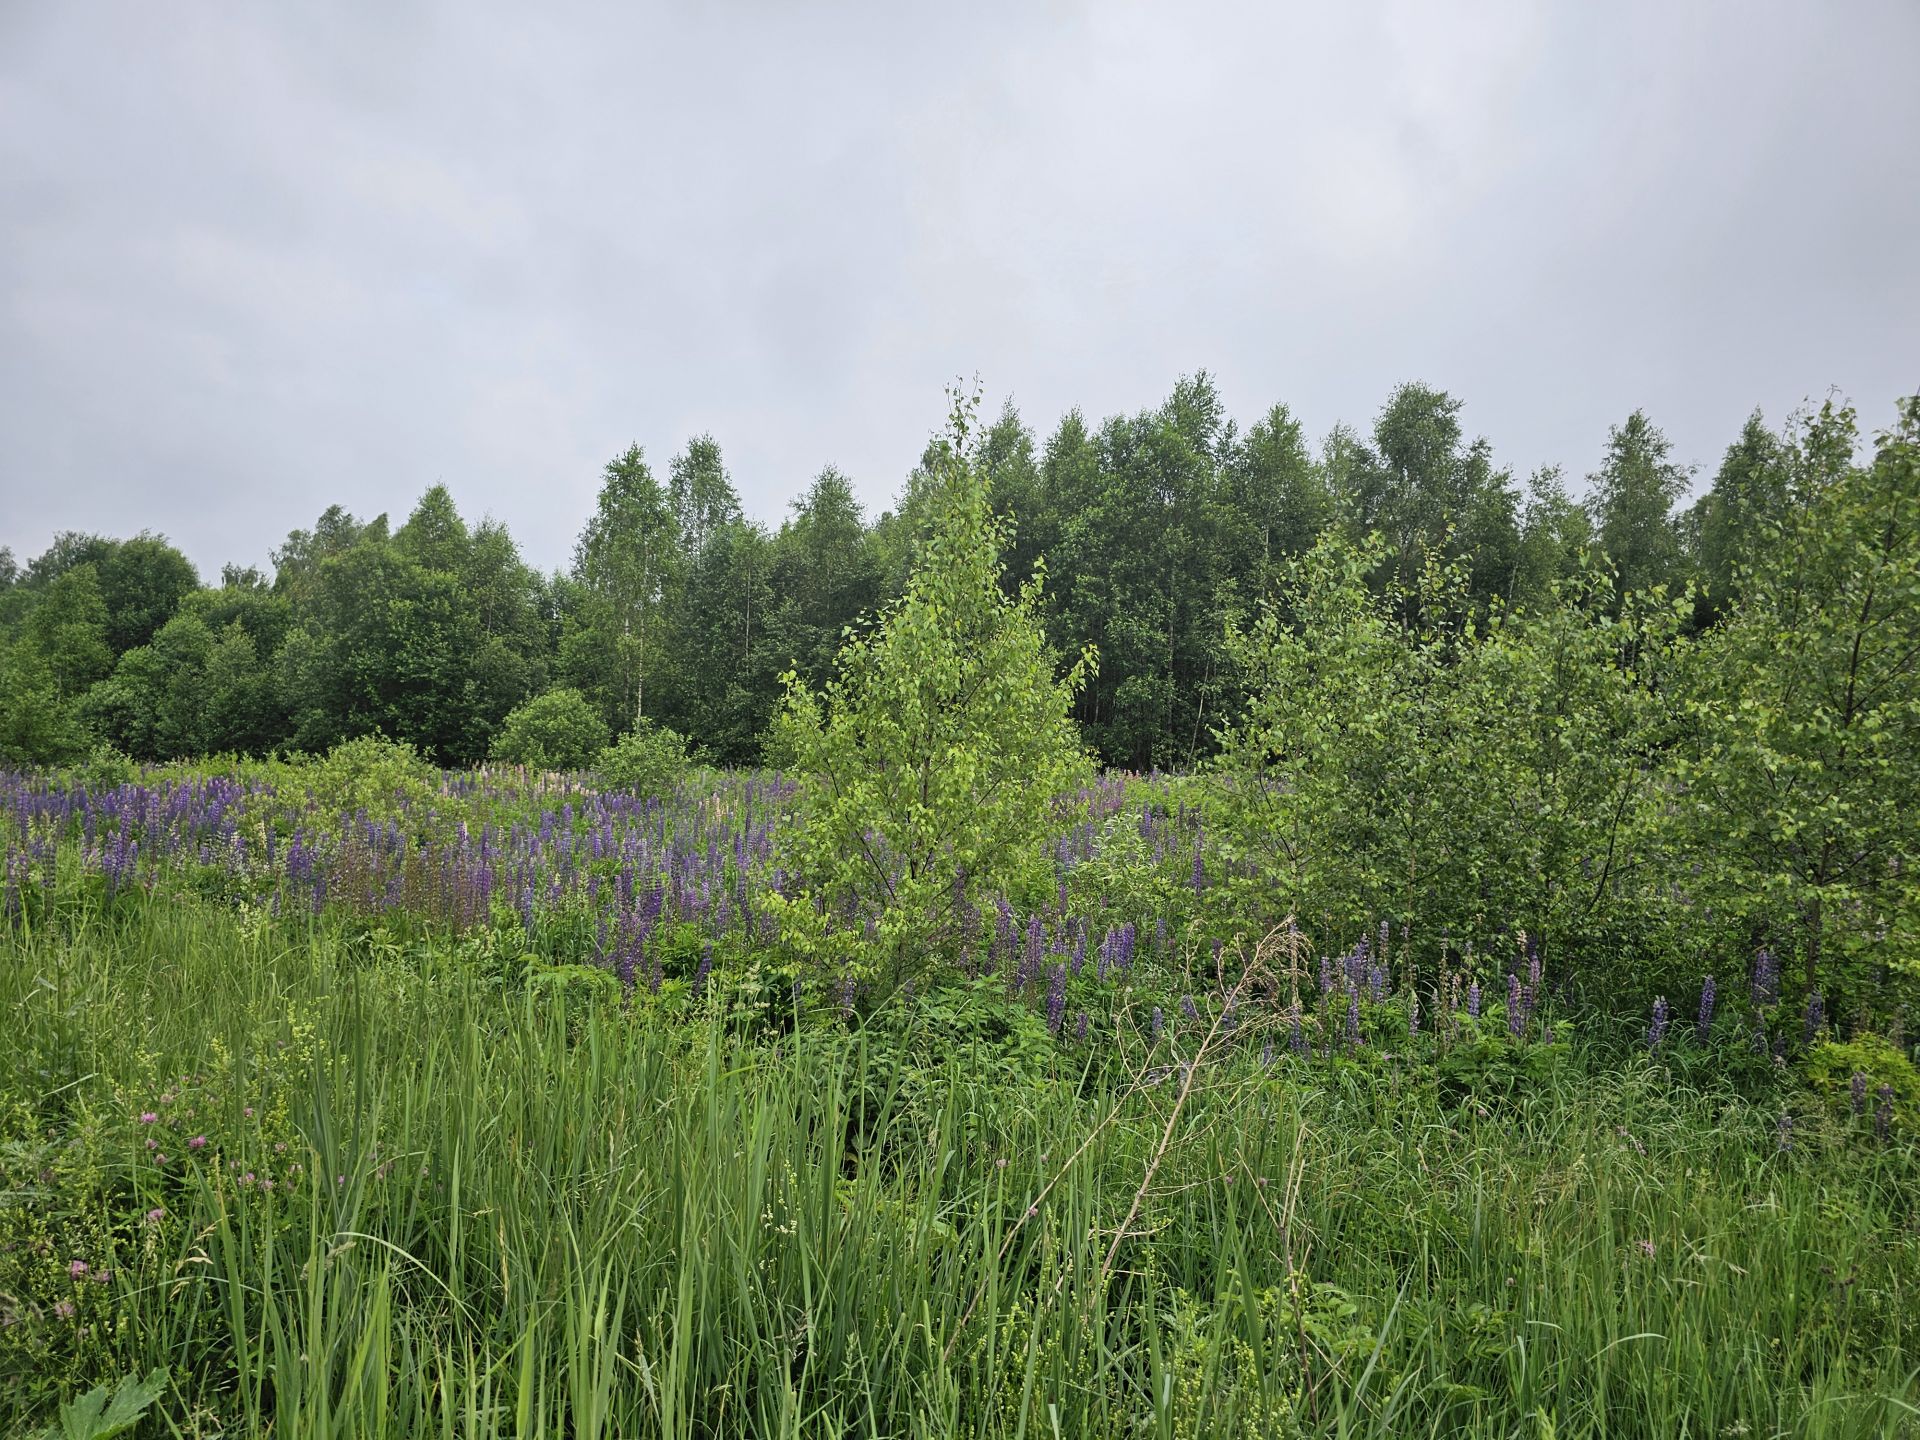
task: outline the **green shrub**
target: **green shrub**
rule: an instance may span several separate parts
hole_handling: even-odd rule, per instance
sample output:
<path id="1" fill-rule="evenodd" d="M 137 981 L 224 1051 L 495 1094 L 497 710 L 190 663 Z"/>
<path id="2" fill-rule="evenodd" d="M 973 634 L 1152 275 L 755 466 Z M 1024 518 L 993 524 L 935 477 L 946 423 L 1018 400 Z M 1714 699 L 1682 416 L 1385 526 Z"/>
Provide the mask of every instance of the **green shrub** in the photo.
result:
<path id="1" fill-rule="evenodd" d="M 340 742 L 322 759 L 310 766 L 308 781 L 310 791 L 323 811 L 336 815 L 364 810 L 374 819 L 392 818 L 412 803 L 424 803 L 433 792 L 434 770 L 410 744 L 391 741 L 377 734 Z"/>
<path id="2" fill-rule="evenodd" d="M 671 793 L 684 775 L 688 766 L 685 738 L 673 730 L 644 721 L 640 728 L 622 736 L 600 753 L 593 767 L 605 787 L 649 797 L 663 797 Z"/>
<path id="3" fill-rule="evenodd" d="M 993 514 L 987 470 L 976 454 L 971 401 L 957 402 L 950 432 L 930 453 L 931 520 L 904 594 L 868 633 L 848 636 L 824 694 L 816 694 L 789 671 L 780 745 L 801 784 L 799 822 L 786 834 L 783 858 L 797 884 L 792 897 L 771 896 L 787 943 L 809 962 L 835 971 L 843 964 L 888 989 L 934 961 L 955 959 L 965 942 L 966 917 L 1005 895 L 1019 901 L 1051 887 L 1054 877 L 1046 852 L 1053 798 L 1080 780 L 1089 767 L 1069 713 L 1074 696 L 1093 669 L 1090 652 L 1059 677 L 1041 623 L 1039 574 L 1011 597 L 1002 584 L 1008 524 Z"/>
<path id="4" fill-rule="evenodd" d="M 1895 1121 L 1908 1128 L 1920 1121 L 1920 1071 L 1891 1041 L 1877 1034 L 1863 1033 L 1846 1042 L 1827 1041 L 1810 1048 L 1802 1062 L 1802 1071 L 1808 1083 L 1834 1105 L 1852 1107 L 1854 1076 L 1864 1077 L 1863 1101 L 1866 1112 L 1872 1114 L 1880 1102 L 1881 1086 L 1890 1087 Z"/>
<path id="5" fill-rule="evenodd" d="M 545 770 L 576 770 L 586 768 L 608 744 L 608 729 L 592 705 L 578 690 L 561 686 L 525 703 L 509 713 L 493 743 L 490 754 L 493 760 Z"/>

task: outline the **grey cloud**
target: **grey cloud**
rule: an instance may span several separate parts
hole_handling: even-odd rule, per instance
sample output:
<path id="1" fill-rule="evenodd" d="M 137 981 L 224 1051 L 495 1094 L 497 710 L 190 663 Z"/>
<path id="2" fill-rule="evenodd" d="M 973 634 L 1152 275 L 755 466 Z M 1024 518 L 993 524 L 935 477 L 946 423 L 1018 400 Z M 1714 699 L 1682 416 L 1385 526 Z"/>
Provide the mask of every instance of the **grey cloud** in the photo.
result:
<path id="1" fill-rule="evenodd" d="M 942 385 L 975 372 L 1044 431 L 1071 404 L 1098 415 L 1153 404 L 1181 372 L 1206 366 L 1242 417 L 1285 398 L 1314 430 L 1368 420 L 1394 382 L 1417 375 L 1455 391 L 1505 463 L 1590 469 L 1610 424 L 1644 404 L 1687 458 L 1709 468 L 1754 403 L 1775 416 L 1836 384 L 1876 423 L 1920 380 L 1920 276 L 1908 253 L 1920 225 L 1920 10 L 1883 4 L 1337 5 L 660 6 L 618 11 L 510 6 L 10 7 L 0 22 L 0 542 L 31 555 L 59 528 L 167 531 L 203 565 L 255 559 L 329 502 L 402 513 L 426 484 L 446 480 L 467 512 L 499 515 L 541 564 L 563 561 L 606 458 L 635 438 L 660 460 L 702 428 L 719 437 L 752 511 L 774 519 L 812 471 L 832 460 L 882 507 L 943 413 Z"/>

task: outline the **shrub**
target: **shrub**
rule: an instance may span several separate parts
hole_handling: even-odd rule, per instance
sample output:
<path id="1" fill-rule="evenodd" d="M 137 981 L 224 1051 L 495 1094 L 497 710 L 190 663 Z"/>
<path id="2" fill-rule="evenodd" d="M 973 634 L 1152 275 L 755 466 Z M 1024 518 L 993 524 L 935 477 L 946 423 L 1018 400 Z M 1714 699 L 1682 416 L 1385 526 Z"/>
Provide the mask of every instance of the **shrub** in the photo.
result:
<path id="1" fill-rule="evenodd" d="M 411 745 L 372 735 L 341 742 L 310 768 L 309 789 L 322 810 L 335 814 L 365 811 L 371 818 L 381 819 L 395 817 L 413 803 L 423 802 L 432 794 L 434 770 Z"/>
<path id="2" fill-rule="evenodd" d="M 684 775 L 688 766 L 685 738 L 670 729 L 644 721 L 639 728 L 622 736 L 600 753 L 593 766 L 602 784 L 610 788 L 649 797 L 663 797 L 671 793 Z"/>
<path id="3" fill-rule="evenodd" d="M 847 639 L 825 693 L 817 696 L 790 671 L 780 733 L 801 785 L 799 818 L 784 850 L 795 887 L 780 908 L 783 935 L 799 954 L 893 986 L 935 958 L 956 956 L 965 942 L 968 916 L 1001 894 L 1019 897 L 1052 885 L 1046 847 L 1051 800 L 1083 774 L 1087 762 L 1070 718 L 1071 700 L 1093 668 L 1089 650 L 1064 678 L 1056 677 L 1040 621 L 1040 573 L 1011 597 L 1004 587 L 1001 555 L 1011 531 L 992 511 L 987 474 L 972 450 L 973 401 L 956 398 L 950 432 L 930 452 L 932 517 L 903 596 L 885 610 L 873 631 Z"/>
<path id="4" fill-rule="evenodd" d="M 560 686 L 519 706 L 508 715 L 492 744 L 491 757 L 497 761 L 545 770 L 574 770 L 586 768 L 608 744 L 608 729 L 592 705 L 578 690 Z"/>
<path id="5" fill-rule="evenodd" d="M 1883 1085 L 1887 1090 L 1894 1116 L 1903 1127 L 1920 1122 L 1920 1069 L 1890 1041 L 1874 1033 L 1863 1033 L 1846 1042 L 1828 1041 L 1813 1046 L 1802 1060 L 1802 1071 L 1808 1083 L 1836 1106 L 1850 1106 L 1872 1114 L 1879 1105 Z"/>

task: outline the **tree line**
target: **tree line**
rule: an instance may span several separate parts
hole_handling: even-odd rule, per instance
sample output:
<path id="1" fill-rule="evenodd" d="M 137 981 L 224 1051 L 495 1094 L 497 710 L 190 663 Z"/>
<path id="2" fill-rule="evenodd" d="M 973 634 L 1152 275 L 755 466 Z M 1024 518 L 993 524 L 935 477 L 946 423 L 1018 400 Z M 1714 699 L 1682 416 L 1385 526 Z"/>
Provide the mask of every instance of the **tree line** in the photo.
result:
<path id="1" fill-rule="evenodd" d="M 515 709 L 562 686 L 580 693 L 613 735 L 657 725 L 683 733 L 715 764 L 759 761 L 787 671 L 822 685 L 845 635 L 906 589 L 915 544 L 938 497 L 936 447 L 909 473 L 893 508 L 869 520 L 845 475 L 829 465 L 806 486 L 777 528 L 747 517 L 714 438 L 697 436 L 658 472 L 637 444 L 610 461 L 567 568 L 542 575 L 497 521 L 464 519 L 445 485 L 430 487 L 400 526 L 331 508 L 272 552 L 271 572 L 229 564 L 212 585 L 163 537 L 64 533 L 24 566 L 0 549 L 0 760 L 63 763 L 104 743 L 138 759 L 327 748 L 376 731 L 454 766 L 486 758 Z M 1011 591 L 1043 573 L 1039 615 L 1057 657 L 1095 648 L 1098 669 L 1074 697 L 1074 716 L 1086 745 L 1108 764 L 1133 768 L 1191 766 L 1214 750 L 1218 724 L 1245 707 L 1250 672 L 1226 638 L 1324 536 L 1371 539 L 1368 583 L 1379 596 L 1416 596 L 1415 578 L 1434 563 L 1453 567 L 1480 613 L 1521 614 L 1555 602 L 1569 580 L 1599 565 L 1613 574 L 1600 605 L 1659 590 L 1685 600 L 1688 632 L 1710 632 L 1739 601 L 1743 575 L 1767 537 L 1852 465 L 1861 440 L 1853 411 L 1833 402 L 1773 430 L 1756 410 L 1690 506 L 1691 473 L 1643 411 L 1611 429 L 1602 461 L 1577 499 L 1557 467 L 1520 480 L 1462 427 L 1460 399 L 1422 383 L 1398 386 L 1365 433 L 1339 425 L 1315 447 L 1284 404 L 1242 429 L 1228 417 L 1210 377 L 1182 379 L 1160 407 L 1095 423 L 1069 411 L 1043 442 L 1009 403 L 978 438 L 996 513 L 1012 522 L 1005 581 Z"/>

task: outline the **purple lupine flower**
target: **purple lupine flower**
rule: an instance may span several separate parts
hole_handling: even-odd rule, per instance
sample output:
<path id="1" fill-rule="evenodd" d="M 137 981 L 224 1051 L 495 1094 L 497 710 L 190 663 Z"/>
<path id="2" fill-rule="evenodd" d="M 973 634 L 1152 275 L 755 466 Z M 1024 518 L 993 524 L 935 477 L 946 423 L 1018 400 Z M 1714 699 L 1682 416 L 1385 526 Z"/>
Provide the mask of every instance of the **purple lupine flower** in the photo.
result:
<path id="1" fill-rule="evenodd" d="M 1206 876 L 1200 840 L 1196 839 L 1193 854 L 1191 885 L 1196 894 L 1203 892 L 1206 886 Z"/>
<path id="2" fill-rule="evenodd" d="M 1191 995 L 1184 995 L 1180 1003 L 1180 1008 L 1184 1017 L 1190 1022 L 1197 1022 L 1200 1017 L 1195 1003 Z"/>
<path id="3" fill-rule="evenodd" d="M 1714 1015 L 1716 999 L 1716 990 L 1714 977 L 1710 974 L 1705 977 L 1700 996 L 1696 1026 L 1696 1035 L 1700 1042 L 1705 1043 L 1708 1039 Z"/>
<path id="4" fill-rule="evenodd" d="M 1480 987 L 1477 980 L 1470 983 L 1467 996 L 1468 1013 L 1472 1019 L 1477 1020 L 1480 1016 L 1482 1004 L 1482 997 Z"/>
<path id="5" fill-rule="evenodd" d="M 696 999 L 704 994 L 713 963 L 712 943 L 709 939 L 703 945 L 702 955 L 693 980 L 692 993 Z"/>
<path id="6" fill-rule="evenodd" d="M 1360 1038 L 1360 1015 L 1359 996 L 1357 990 L 1350 990 L 1346 1026 L 1346 1039 L 1349 1047 L 1358 1046 Z"/>
<path id="7" fill-rule="evenodd" d="M 1647 1043 L 1649 1050 L 1655 1049 L 1661 1044 L 1669 1024 L 1670 1012 L 1665 996 L 1659 996 L 1654 1003 L 1651 1022 L 1647 1034 Z"/>
<path id="8" fill-rule="evenodd" d="M 1865 1111 L 1868 1080 L 1863 1072 L 1857 1071 L 1852 1074 L 1850 1086 L 1851 1104 L 1851 1112 L 1856 1118 Z"/>
<path id="9" fill-rule="evenodd" d="M 1410 1038 L 1417 1037 L 1420 1031 L 1420 1006 L 1417 994 L 1410 994 L 1409 999 L 1408 1033 Z"/>
<path id="10" fill-rule="evenodd" d="M 1893 1106 L 1894 1092 L 1890 1083 L 1882 1083 L 1877 1090 L 1878 1104 L 1876 1108 L 1874 1121 L 1876 1138 L 1884 1142 L 1889 1136 L 1893 1115 Z"/>
<path id="11" fill-rule="evenodd" d="M 1517 974 L 1509 974 L 1507 1010 L 1507 1023 L 1510 1036 L 1517 1039 L 1523 1035 L 1527 1024 L 1527 1013 L 1522 993 L 1522 988 Z"/>
<path id="12" fill-rule="evenodd" d="M 1047 1021 L 1049 1029 L 1055 1033 L 1059 1033 L 1064 1022 L 1067 978 L 1065 964 L 1057 964 L 1052 968 L 1046 1000 Z"/>
<path id="13" fill-rule="evenodd" d="M 1776 1128 L 1777 1132 L 1777 1149 L 1783 1152 L 1791 1151 L 1793 1147 L 1793 1122 L 1790 1113 L 1783 1112 L 1779 1118 Z"/>
<path id="14" fill-rule="evenodd" d="M 1075 1032 L 1077 1041 L 1083 1042 L 1087 1039 L 1090 1022 L 1089 1013 L 1083 1010 L 1078 1013 Z"/>
<path id="15" fill-rule="evenodd" d="M 1778 962 L 1767 947 L 1761 946 L 1756 953 L 1750 985 L 1751 1001 L 1755 1008 L 1764 1008 L 1777 1002 L 1778 996 L 1779 968 Z"/>
<path id="16" fill-rule="evenodd" d="M 1805 1038 L 1810 1044 L 1824 1025 L 1824 1000 L 1821 992 L 1817 988 L 1808 996 L 1805 1018 Z"/>
<path id="17" fill-rule="evenodd" d="M 1164 1019 L 1162 1007 L 1154 1006 L 1151 1013 L 1150 1039 L 1156 1043 L 1163 1029 Z"/>

